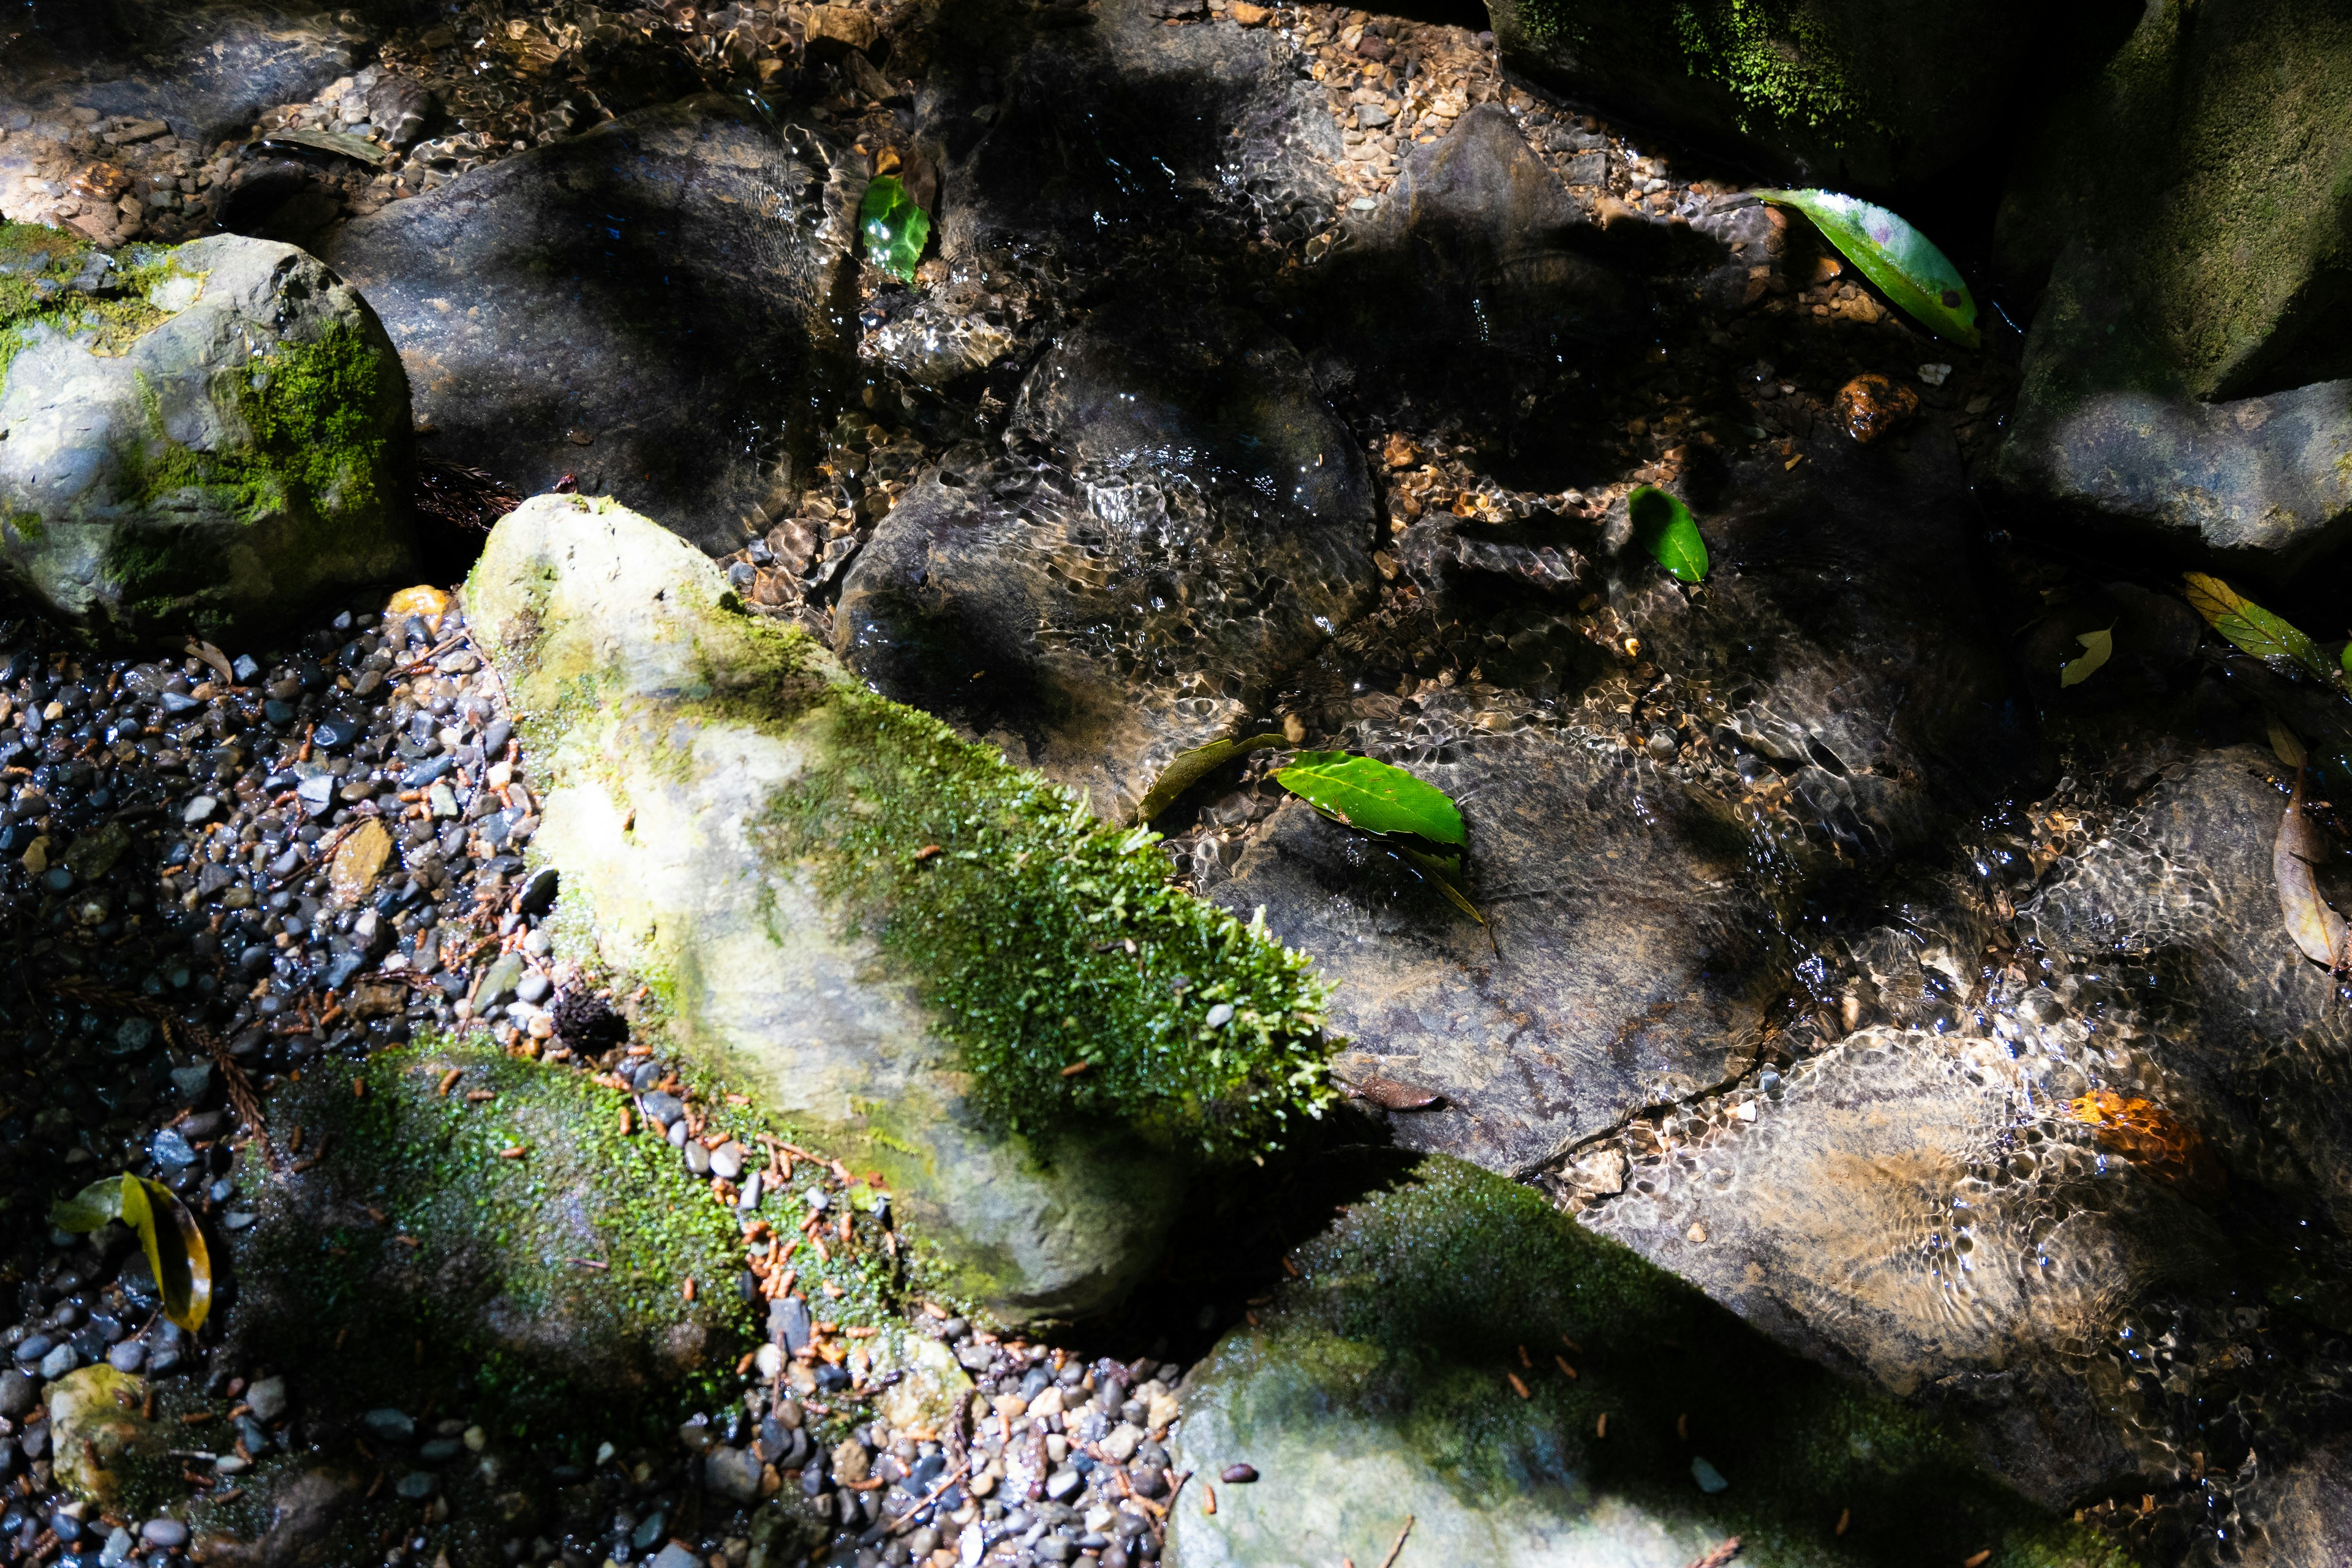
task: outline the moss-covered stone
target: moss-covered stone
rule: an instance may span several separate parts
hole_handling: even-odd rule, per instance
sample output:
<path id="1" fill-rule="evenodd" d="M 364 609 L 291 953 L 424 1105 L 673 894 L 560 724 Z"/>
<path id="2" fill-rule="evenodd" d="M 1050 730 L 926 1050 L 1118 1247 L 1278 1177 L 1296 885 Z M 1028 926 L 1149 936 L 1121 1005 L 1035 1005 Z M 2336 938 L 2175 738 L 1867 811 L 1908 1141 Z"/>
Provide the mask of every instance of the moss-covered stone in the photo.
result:
<path id="1" fill-rule="evenodd" d="M 231 1322 L 243 1357 L 294 1371 L 308 1397 L 351 1411 L 388 1404 L 416 1413 L 434 1400 L 465 1410 L 499 1434 L 554 1439 L 647 1428 L 714 1396 L 757 1325 L 732 1284 L 741 1268 L 740 1226 L 661 1141 L 621 1134 L 619 1098 L 582 1075 L 474 1046 L 443 1042 L 382 1053 L 355 1073 L 316 1075 L 271 1107 L 281 1138 L 301 1128 L 307 1170 L 269 1172 L 255 1147 L 244 1152 L 238 1179 L 258 1196 L 261 1220 L 232 1244 L 241 1303 Z"/>
<path id="2" fill-rule="evenodd" d="M 1169 1547 L 1172 1568 L 1380 1559 L 1410 1513 L 1420 1561 L 1506 1565 L 1592 1561 L 1679 1568 L 1736 1534 L 1746 1560 L 1788 1566 L 1959 1562 L 1989 1549 L 1988 1564 L 2122 1568 L 2127 1560 L 2092 1531 L 2041 1511 L 1974 1468 L 1963 1446 L 1927 1416 L 1790 1356 L 1688 1286 L 1558 1214 L 1536 1193 L 1444 1157 L 1431 1157 L 1293 1256 L 1300 1275 L 1254 1328 L 1232 1333 L 1188 1381 L 1176 1464 L 1209 1479 L 1237 1460 L 1257 1468 L 1258 1483 L 1219 1489 L 1217 1513 L 1176 1510 Z"/>
<path id="3" fill-rule="evenodd" d="M 1510 64 L 1625 115 L 1819 184 L 1868 190 L 1921 180 L 1962 162 L 2001 129 L 2015 95 L 2042 68 L 2076 52 L 2073 40 L 2018 0 L 1977 0 L 1962 5 L 1890 5 L 1845 0 L 1489 0 L 1496 31 Z M 2035 58 L 2025 60 L 2019 40 L 2029 33 L 2037 39 Z"/>
<path id="4" fill-rule="evenodd" d="M 54 612 L 95 632 L 142 633 L 191 622 L 215 629 L 284 613 L 323 591 L 397 574 L 411 557 L 405 497 L 411 452 L 405 376 L 384 332 L 362 302 L 315 261 L 289 247 L 225 236 L 173 249 L 138 248 L 110 258 L 54 231 L 10 226 L 0 233 L 0 568 Z"/>
<path id="5" fill-rule="evenodd" d="M 2000 467 L 2011 485 L 2106 514 L 2145 521 L 2205 547 L 2235 553 L 2255 573 L 2273 572 L 2322 552 L 2352 527 L 2352 12 L 2291 0 L 2158 0 L 2096 79 L 2059 102 L 2020 161 L 2000 210 L 1996 258 L 2013 289 L 2042 293 L 2026 348 L 2018 412 Z"/>
<path id="6" fill-rule="evenodd" d="M 768 1107 L 889 1179 L 905 1213 L 939 1247 L 951 1289 L 1012 1315 L 1079 1311 L 1108 1303 L 1150 1260 L 1190 1160 L 1259 1148 L 1323 1104 L 1321 991 L 1301 960 L 1225 914 L 1171 891 L 1150 835 L 1104 826 L 1076 799 L 846 679 L 821 647 L 744 615 L 709 562 L 657 526 L 606 502 L 547 496 L 502 521 L 468 586 L 468 604 L 551 781 L 538 847 L 564 875 L 565 925 L 603 961 L 648 981 L 678 1042 L 753 1088 Z"/>

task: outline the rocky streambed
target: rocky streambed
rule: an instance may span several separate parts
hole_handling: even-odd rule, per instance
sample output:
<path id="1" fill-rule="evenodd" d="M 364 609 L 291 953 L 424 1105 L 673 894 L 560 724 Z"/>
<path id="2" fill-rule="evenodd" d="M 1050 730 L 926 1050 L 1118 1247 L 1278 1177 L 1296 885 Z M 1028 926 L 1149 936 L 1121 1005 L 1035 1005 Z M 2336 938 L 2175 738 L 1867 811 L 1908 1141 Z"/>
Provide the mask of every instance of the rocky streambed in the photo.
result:
<path id="1" fill-rule="evenodd" d="M 2266 0 L 2084 16 L 2012 73 L 1993 4 L 1894 38 L 1852 18 L 1778 31 L 1738 7 L 1520 5 L 1393 13 L 1205 0 L 804 5 L 95 8 L 36 1 L 0 52 L 0 560 L 16 617 L 0 626 L 1 1275 L 0 1563 L 2322 1563 L 2344 1554 L 2346 1003 L 2290 923 L 2328 933 L 2351 726 L 2326 563 L 2347 512 L 2330 203 L 2352 35 Z M 1979 344 L 1937 338 L 1759 184 L 1884 195 L 1945 243 L 1983 304 Z M 1273 775 L 1299 751 L 1369 754 L 1445 791 L 1468 825 L 1458 879 L 1308 806 Z M 54 1201 L 126 1172 L 177 1194 L 210 1259 L 200 1324 L 130 1228 L 58 1229 Z M 932 220 L 910 277 L 866 257 L 860 199 L 891 177 Z M 1710 561 L 1694 583 L 1645 549 L 1628 497 L 1647 484 L 1689 505 Z M 1254 739 L 1171 796 L 1153 787 L 1205 745 Z M 2229 622 L 2193 572 L 2261 601 Z"/>

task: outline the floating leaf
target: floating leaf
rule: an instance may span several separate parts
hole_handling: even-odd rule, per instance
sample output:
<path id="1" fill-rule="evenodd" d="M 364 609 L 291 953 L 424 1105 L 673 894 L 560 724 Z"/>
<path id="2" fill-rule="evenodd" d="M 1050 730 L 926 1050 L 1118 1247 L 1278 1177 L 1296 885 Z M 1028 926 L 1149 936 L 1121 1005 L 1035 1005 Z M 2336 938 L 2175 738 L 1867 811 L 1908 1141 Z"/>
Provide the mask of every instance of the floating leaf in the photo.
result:
<path id="1" fill-rule="evenodd" d="M 1894 302 L 1936 333 L 1972 350 L 1981 345 L 1975 302 L 1959 273 L 1939 248 L 1900 216 L 1882 207 L 1845 195 L 1816 189 L 1791 190 L 1764 189 L 1750 193 L 1768 202 L 1795 207 L 1811 218 L 1827 238 Z"/>
<path id="2" fill-rule="evenodd" d="M 2288 933 L 2307 958 L 2334 969 L 2346 959 L 2347 922 L 2323 899 L 2317 886 L 2315 869 L 2328 859 L 2331 849 L 2322 831 L 2305 812 L 2305 778 L 2299 772 L 2273 847 L 2273 874 Z"/>
<path id="3" fill-rule="evenodd" d="M 360 138 L 341 133 L 309 129 L 298 128 L 270 132 L 263 138 L 264 144 L 289 144 L 346 156 L 373 166 L 380 166 L 394 159 L 394 153 Z"/>
<path id="4" fill-rule="evenodd" d="M 1466 831 L 1458 808 L 1447 795 L 1400 768 L 1370 758 L 1339 752 L 1303 752 L 1274 775 L 1278 783 L 1324 815 L 1366 832 L 1376 834 L 1409 833 L 1435 843 L 1459 846 L 1466 843 Z"/>
<path id="5" fill-rule="evenodd" d="M 208 1312 L 212 1280 L 207 1245 L 193 1215 L 169 1188 L 154 1182 L 127 1173 L 94 1183 L 71 1198 L 52 1205 L 50 1224 L 68 1232 L 90 1232 L 118 1219 L 138 1235 L 163 1297 L 166 1317 L 190 1333 L 201 1329 Z"/>
<path id="6" fill-rule="evenodd" d="M 1440 856 L 1400 844 L 1399 848 L 1411 862 L 1433 882 L 1444 898 L 1483 927 L 1488 924 L 1459 883 L 1463 870 L 1459 855 Z"/>
<path id="7" fill-rule="evenodd" d="M 2267 737 L 2274 754 L 2286 767 L 2301 769 L 2308 763 L 2308 751 L 2301 740 L 2274 713 L 2267 719 Z"/>
<path id="8" fill-rule="evenodd" d="M 1285 744 L 1285 737 L 1277 732 L 1242 738 L 1227 738 L 1178 753 L 1166 767 L 1139 806 L 1134 820 L 1138 823 L 1149 823 L 1167 809 L 1181 795 L 1213 770 L 1234 759 L 1264 748 Z"/>
<path id="9" fill-rule="evenodd" d="M 881 175 L 869 182 L 860 205 L 858 226 L 866 247 L 866 257 L 871 264 L 905 282 L 911 280 L 930 233 L 930 216 L 910 195 L 898 176 Z"/>
<path id="10" fill-rule="evenodd" d="M 2341 674 L 2321 653 L 2313 640 L 2297 627 L 2238 594 L 2224 582 L 2201 573 L 2185 574 L 2188 601 L 2223 637 L 2247 654 L 2273 665 L 2289 664 L 2325 682 L 2341 684 Z"/>
<path id="11" fill-rule="evenodd" d="M 1695 584 L 1704 579 L 1710 564 L 1706 546 L 1692 513 L 1681 500 L 1655 486 L 1643 485 L 1628 493 L 1628 505 L 1636 540 L 1676 578 Z"/>
<path id="12" fill-rule="evenodd" d="M 2077 635 L 2076 641 L 2085 649 L 2082 655 L 2063 667 L 2060 680 L 2061 688 L 2072 687 L 2087 679 L 2109 661 L 2113 652 L 2113 631 L 2112 627 Z"/>

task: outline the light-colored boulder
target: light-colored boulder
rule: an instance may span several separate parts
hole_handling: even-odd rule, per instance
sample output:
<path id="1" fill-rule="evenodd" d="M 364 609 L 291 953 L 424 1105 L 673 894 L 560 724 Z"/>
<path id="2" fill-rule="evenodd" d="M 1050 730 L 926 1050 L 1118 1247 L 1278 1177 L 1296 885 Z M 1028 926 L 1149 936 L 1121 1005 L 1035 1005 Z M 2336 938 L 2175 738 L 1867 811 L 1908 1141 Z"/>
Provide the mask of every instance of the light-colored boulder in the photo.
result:
<path id="1" fill-rule="evenodd" d="M 1071 797 L 848 679 L 818 644 L 745 614 L 713 565 L 673 533 L 606 500 L 541 496 L 499 523 L 467 587 L 468 612 L 507 684 L 549 784 L 537 848 L 564 879 L 557 919 L 574 952 L 651 982 L 677 1044 L 719 1063 L 820 1145 L 886 1173 L 898 1209 L 969 1293 L 1011 1319 L 1083 1313 L 1115 1301 L 1155 1255 L 1193 1151 L 1253 1128 L 1261 1139 L 1319 1092 L 1319 992 L 1297 957 L 1167 884 L 1149 836 L 1102 826 Z"/>
<path id="2" fill-rule="evenodd" d="M 395 352 L 364 301 L 317 260 L 289 246 L 229 235 L 109 257 L 56 232 L 14 225 L 0 230 L 0 574 L 47 612 L 103 635 L 258 625 L 334 591 L 399 575 L 414 559 L 404 492 L 410 468 L 409 387 Z"/>

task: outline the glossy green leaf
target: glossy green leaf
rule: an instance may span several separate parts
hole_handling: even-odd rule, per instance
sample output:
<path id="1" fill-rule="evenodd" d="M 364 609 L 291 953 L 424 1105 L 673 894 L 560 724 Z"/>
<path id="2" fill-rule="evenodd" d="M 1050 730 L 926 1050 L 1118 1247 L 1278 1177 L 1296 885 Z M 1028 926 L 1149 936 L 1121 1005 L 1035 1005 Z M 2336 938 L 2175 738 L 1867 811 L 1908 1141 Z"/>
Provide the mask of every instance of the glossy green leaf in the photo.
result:
<path id="1" fill-rule="evenodd" d="M 1627 497 L 1635 539 L 1677 579 L 1693 584 L 1703 581 L 1710 565 L 1705 542 L 1690 510 L 1678 499 L 1655 486 L 1644 485 L 1635 488 Z"/>
<path id="2" fill-rule="evenodd" d="M 1405 846 L 1399 846 L 1406 858 L 1425 875 L 1450 903 L 1467 914 L 1482 927 L 1487 924 L 1459 883 L 1463 870 L 1459 855 L 1440 856 Z"/>
<path id="3" fill-rule="evenodd" d="M 2343 673 L 2324 656 L 2310 637 L 2292 624 L 2242 596 L 2220 579 L 2200 573 L 2185 574 L 2188 601 L 2219 634 L 2242 651 L 2269 664 L 2292 666 L 2326 683 L 2342 684 Z"/>
<path id="4" fill-rule="evenodd" d="M 165 1316 L 191 1333 L 201 1328 L 208 1313 L 213 1281 L 207 1245 L 193 1215 L 176 1195 L 160 1184 L 127 1173 L 92 1184 L 73 1197 L 52 1204 L 50 1224 L 70 1232 L 90 1232 L 118 1219 L 138 1236 L 163 1298 Z"/>
<path id="5" fill-rule="evenodd" d="M 1289 766 L 1276 772 L 1276 781 L 1324 815 L 1365 832 L 1376 834 L 1412 834 L 1434 843 L 1459 846 L 1466 843 L 1466 831 L 1458 808 L 1447 795 L 1400 768 L 1370 758 L 1339 752 L 1300 752 Z"/>
<path id="6" fill-rule="evenodd" d="M 1248 737 L 1222 739 L 1176 754 L 1139 805 L 1134 821 L 1149 824 L 1196 783 L 1224 763 L 1261 749 L 1283 744 L 1286 737 L 1275 732 Z"/>
<path id="7" fill-rule="evenodd" d="M 2113 633 L 2111 627 L 2076 636 L 2076 640 L 2085 652 L 2063 667 L 2060 680 L 2061 688 L 2072 687 L 2089 678 L 2109 660 L 2113 653 Z"/>
<path id="8" fill-rule="evenodd" d="M 867 261 L 903 281 L 911 280 L 930 234 L 930 216 L 910 195 L 898 177 L 886 174 L 871 180 L 861 201 L 858 223 Z"/>
<path id="9" fill-rule="evenodd" d="M 1976 304 L 1963 279 L 1941 250 L 1904 219 L 1886 209 L 1853 197 L 1817 189 L 1790 190 L 1763 189 L 1750 193 L 1768 202 L 1793 207 L 1806 215 L 1831 242 L 1896 305 L 1937 334 L 1970 349 L 1980 347 Z"/>

